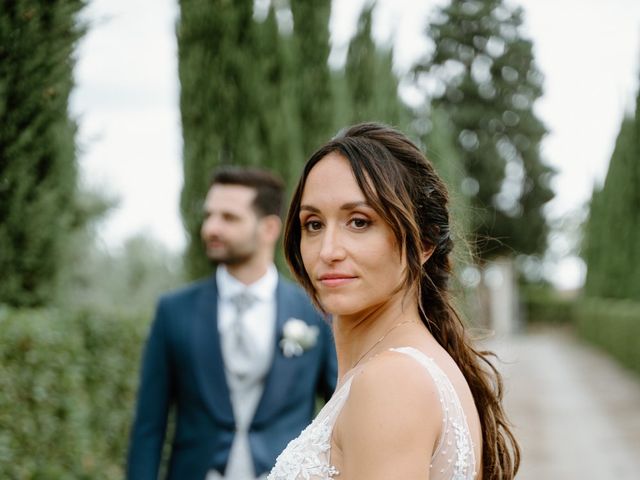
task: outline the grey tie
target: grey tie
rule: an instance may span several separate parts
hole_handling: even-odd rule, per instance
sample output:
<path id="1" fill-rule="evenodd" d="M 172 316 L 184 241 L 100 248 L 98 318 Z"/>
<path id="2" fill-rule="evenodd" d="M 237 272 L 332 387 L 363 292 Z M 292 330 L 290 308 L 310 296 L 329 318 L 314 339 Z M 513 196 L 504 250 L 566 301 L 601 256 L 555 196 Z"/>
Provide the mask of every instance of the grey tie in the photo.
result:
<path id="1" fill-rule="evenodd" d="M 250 333 L 246 327 L 245 320 L 246 322 L 245 314 L 258 300 L 254 295 L 244 290 L 229 298 L 234 308 L 235 314 L 229 332 L 229 345 L 232 358 L 228 366 L 230 370 L 241 378 L 249 374 L 256 368 L 255 359 L 256 348 Z"/>

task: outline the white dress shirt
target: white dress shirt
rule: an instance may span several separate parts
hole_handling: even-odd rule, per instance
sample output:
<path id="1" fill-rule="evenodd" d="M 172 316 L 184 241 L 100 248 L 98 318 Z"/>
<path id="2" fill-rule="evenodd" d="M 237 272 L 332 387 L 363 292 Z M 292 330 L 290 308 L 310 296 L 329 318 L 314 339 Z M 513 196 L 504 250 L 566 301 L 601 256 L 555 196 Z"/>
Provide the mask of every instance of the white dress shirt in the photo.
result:
<path id="1" fill-rule="evenodd" d="M 251 336 L 251 342 L 256 350 L 255 368 L 249 378 L 240 378 L 225 367 L 226 376 L 229 387 L 236 425 L 236 430 L 224 478 L 218 472 L 210 471 L 206 480 L 255 480 L 248 438 L 248 430 L 264 388 L 264 379 L 272 362 L 275 342 L 276 308 L 275 293 L 278 281 L 278 272 L 272 263 L 263 277 L 248 286 L 232 276 L 224 265 L 217 267 L 216 278 L 218 293 L 218 327 L 220 335 L 223 359 L 227 364 L 236 352 L 231 350 L 227 341 L 235 316 L 235 307 L 230 299 L 244 290 L 257 299 L 246 311 L 243 316 L 243 325 L 246 334 Z"/>
<path id="2" fill-rule="evenodd" d="M 234 307 L 230 299 L 244 290 L 253 295 L 257 300 L 245 313 L 244 326 L 252 337 L 252 342 L 262 351 L 272 351 L 275 327 L 276 305 L 275 295 L 278 279 L 278 274 L 275 265 L 270 265 L 265 274 L 255 282 L 249 285 L 245 285 L 230 274 L 224 265 L 217 267 L 216 278 L 218 293 L 218 327 L 220 335 L 224 337 L 231 327 L 235 314 Z"/>

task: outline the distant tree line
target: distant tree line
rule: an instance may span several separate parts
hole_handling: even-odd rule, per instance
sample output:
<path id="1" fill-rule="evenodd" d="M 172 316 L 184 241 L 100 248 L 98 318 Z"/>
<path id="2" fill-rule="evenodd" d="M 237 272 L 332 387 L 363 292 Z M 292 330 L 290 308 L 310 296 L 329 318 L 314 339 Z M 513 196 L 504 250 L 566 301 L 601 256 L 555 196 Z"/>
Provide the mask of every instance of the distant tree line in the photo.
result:
<path id="1" fill-rule="evenodd" d="M 345 66 L 335 71 L 328 66 L 331 1 L 270 1 L 266 12 L 254 12 L 254 0 L 221 1 L 181 0 L 177 31 L 184 153 L 184 185 L 181 202 L 183 220 L 189 239 L 185 260 L 188 274 L 193 278 L 209 273 L 200 242 L 201 207 L 212 168 L 222 164 L 259 165 L 279 171 L 291 187 L 307 155 L 347 124 L 371 119 L 398 126 L 424 146 L 430 158 L 449 183 L 454 194 L 454 210 L 469 231 L 469 236 L 480 261 L 499 255 L 543 255 L 548 229 L 542 208 L 552 197 L 550 182 L 553 171 L 540 157 L 540 143 L 547 131 L 532 107 L 542 93 L 542 76 L 535 64 L 531 41 L 521 35 L 522 11 L 499 0 L 454 0 L 436 9 L 424 32 L 435 44 L 434 52 L 420 61 L 405 79 L 425 93 L 424 104 L 407 106 L 398 94 L 399 77 L 394 73 L 391 48 L 376 45 L 371 33 L 375 2 L 368 2 L 361 13 L 356 33 L 350 43 Z"/>
<path id="2" fill-rule="evenodd" d="M 540 158 L 540 142 L 546 131 L 532 109 L 542 92 L 542 77 L 535 65 L 531 42 L 521 34 L 522 11 L 499 0 L 455 0 L 435 9 L 424 33 L 434 41 L 435 50 L 401 78 L 394 72 L 391 47 L 378 45 L 371 36 L 375 3 L 365 5 L 348 48 L 346 64 L 337 70 L 329 67 L 331 0 L 301 1 L 274 0 L 260 3 L 262 11 L 255 11 L 254 0 L 179 0 L 180 16 L 176 27 L 182 120 L 184 185 L 181 197 L 182 218 L 189 240 L 184 262 L 191 279 L 208 273 L 199 238 L 201 207 L 212 168 L 224 164 L 259 165 L 279 171 L 291 188 L 307 155 L 347 124 L 371 119 L 400 127 L 422 146 L 451 187 L 455 217 L 460 220 L 481 260 L 504 254 L 542 255 L 548 230 L 541 207 L 550 199 L 549 181 L 553 172 Z M 0 302 L 18 306 L 47 304 L 59 289 L 60 281 L 83 258 L 82 244 L 95 240 L 82 235 L 107 205 L 83 191 L 78 186 L 75 138 L 76 125 L 68 112 L 69 93 L 73 85 L 73 50 L 85 27 L 77 20 L 84 0 L 4 2 L 0 8 L 0 215 Z M 419 105 L 406 105 L 397 92 L 400 79 L 422 92 L 425 100 Z"/>

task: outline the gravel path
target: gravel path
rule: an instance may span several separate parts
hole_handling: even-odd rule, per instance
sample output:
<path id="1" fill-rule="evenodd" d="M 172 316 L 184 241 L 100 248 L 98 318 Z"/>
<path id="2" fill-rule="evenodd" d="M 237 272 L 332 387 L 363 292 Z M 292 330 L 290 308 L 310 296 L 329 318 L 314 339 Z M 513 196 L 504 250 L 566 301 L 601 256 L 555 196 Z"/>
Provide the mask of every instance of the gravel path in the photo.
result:
<path id="1" fill-rule="evenodd" d="M 503 362 L 499 367 L 505 378 L 507 388 L 506 407 L 523 451 L 523 458 L 518 480 L 597 480 L 640 480 L 640 376 L 625 370 L 604 354 L 575 338 L 569 330 L 545 329 L 526 334 L 492 341 L 489 346 L 500 355 Z"/>

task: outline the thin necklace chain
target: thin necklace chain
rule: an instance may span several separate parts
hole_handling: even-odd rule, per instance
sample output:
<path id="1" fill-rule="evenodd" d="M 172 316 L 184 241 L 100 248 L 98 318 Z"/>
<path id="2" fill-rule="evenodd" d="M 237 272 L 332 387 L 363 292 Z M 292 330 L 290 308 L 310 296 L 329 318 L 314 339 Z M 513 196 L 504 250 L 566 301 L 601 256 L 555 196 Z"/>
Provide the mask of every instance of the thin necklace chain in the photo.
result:
<path id="1" fill-rule="evenodd" d="M 388 336 L 392 331 L 401 326 L 405 324 L 412 323 L 417 323 L 413 320 L 405 320 L 395 324 L 390 328 L 375 342 L 374 342 L 372 346 L 364 352 L 356 362 L 352 365 L 351 369 L 355 368 L 368 354 Z"/>

